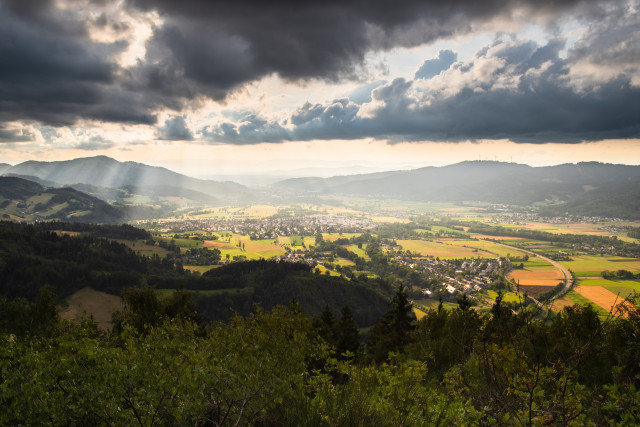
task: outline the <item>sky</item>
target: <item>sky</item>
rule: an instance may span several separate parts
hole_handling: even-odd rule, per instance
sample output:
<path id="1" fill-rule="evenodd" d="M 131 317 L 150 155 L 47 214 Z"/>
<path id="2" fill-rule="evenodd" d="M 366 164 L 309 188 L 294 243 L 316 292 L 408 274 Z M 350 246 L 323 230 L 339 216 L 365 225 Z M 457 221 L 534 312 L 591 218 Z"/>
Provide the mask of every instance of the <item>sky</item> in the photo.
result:
<path id="1" fill-rule="evenodd" d="M 211 176 L 252 174 L 321 175 L 439 166 L 470 160 L 510 161 L 538 166 L 589 161 L 640 165 L 640 0 L 620 1 L 538 0 L 409 0 L 398 2 L 375 0 L 273 1 L 239 0 L 0 0 L 0 162 L 15 164 L 28 160 L 52 161 L 100 155 L 164 167 L 194 176 Z"/>

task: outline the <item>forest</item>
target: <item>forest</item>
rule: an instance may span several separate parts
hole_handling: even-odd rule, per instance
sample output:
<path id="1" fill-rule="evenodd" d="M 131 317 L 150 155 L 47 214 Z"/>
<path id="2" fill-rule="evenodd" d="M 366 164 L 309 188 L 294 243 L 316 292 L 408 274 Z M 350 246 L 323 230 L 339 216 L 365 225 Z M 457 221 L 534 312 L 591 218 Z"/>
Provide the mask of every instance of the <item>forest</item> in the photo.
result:
<path id="1" fill-rule="evenodd" d="M 19 317 L 3 315 L 0 324 L 0 425 L 401 425 L 636 425 L 640 421 L 638 384 L 640 380 L 640 299 L 637 294 L 619 308 L 621 316 L 601 318 L 590 305 L 567 307 L 552 318 L 538 319 L 532 308 L 514 314 L 500 299 L 489 314 L 473 310 L 463 297 L 455 309 L 434 308 L 417 322 L 402 287 L 397 288 L 385 314 L 378 319 L 363 343 L 347 305 L 340 310 L 339 316 L 326 307 L 318 317 L 304 315 L 296 301 L 268 310 L 258 308 L 249 316 L 236 316 L 228 322 L 204 323 L 198 315 L 189 291 L 177 291 L 169 297 L 160 297 L 149 287 L 138 287 L 124 292 L 125 308 L 114 317 L 116 324 L 111 332 L 101 332 L 89 317 L 76 322 L 58 320 L 51 291 L 45 287 L 34 302 L 1 300 L 1 313 L 22 313 Z"/>

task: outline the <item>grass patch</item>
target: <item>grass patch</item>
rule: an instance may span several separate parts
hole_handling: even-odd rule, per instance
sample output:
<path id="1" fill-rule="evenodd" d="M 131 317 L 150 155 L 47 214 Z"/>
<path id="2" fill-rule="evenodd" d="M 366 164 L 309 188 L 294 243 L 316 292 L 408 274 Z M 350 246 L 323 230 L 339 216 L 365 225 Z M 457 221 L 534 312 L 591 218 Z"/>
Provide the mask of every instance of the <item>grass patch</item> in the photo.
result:
<path id="1" fill-rule="evenodd" d="M 523 296 L 513 292 L 503 292 L 503 301 L 511 303 L 512 302 L 518 303 L 522 302 Z M 482 292 L 489 298 L 494 301 L 497 299 L 498 292 L 489 289 Z"/>
<path id="2" fill-rule="evenodd" d="M 479 256 L 486 257 L 486 255 L 483 256 L 478 252 L 471 248 L 461 246 L 457 246 L 448 242 L 444 242 L 440 240 L 434 241 L 412 240 L 397 240 L 397 243 L 402 246 L 403 250 L 407 250 L 419 253 L 424 256 L 431 256 L 443 259 L 474 258 Z"/>
<path id="3" fill-rule="evenodd" d="M 637 259 L 631 258 L 626 259 L 618 256 L 606 256 L 584 255 L 577 256 L 574 256 L 572 261 L 565 261 L 559 262 L 565 267 L 572 270 L 577 276 L 598 276 L 602 271 L 607 270 L 615 271 L 616 270 L 623 269 L 631 271 L 635 273 L 640 272 L 640 263 Z"/>
<path id="4" fill-rule="evenodd" d="M 573 303 L 578 304 L 590 304 L 595 308 L 599 315 L 607 315 L 608 311 L 599 306 L 583 296 L 572 290 L 564 296 L 573 302 Z"/>

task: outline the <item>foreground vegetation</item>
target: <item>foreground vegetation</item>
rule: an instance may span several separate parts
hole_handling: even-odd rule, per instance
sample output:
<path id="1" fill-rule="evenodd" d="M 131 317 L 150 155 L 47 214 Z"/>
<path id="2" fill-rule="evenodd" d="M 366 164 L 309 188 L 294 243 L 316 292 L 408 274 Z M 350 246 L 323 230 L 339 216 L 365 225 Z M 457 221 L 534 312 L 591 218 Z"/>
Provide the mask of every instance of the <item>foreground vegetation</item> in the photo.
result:
<path id="1" fill-rule="evenodd" d="M 463 297 L 455 309 L 432 308 L 416 323 L 403 289 L 397 289 L 388 312 L 377 321 L 365 344 L 361 345 L 348 308 L 343 308 L 337 321 L 329 309 L 312 319 L 302 314 L 296 302 L 225 322 L 202 325 L 188 292 L 180 291 L 162 300 L 144 287 L 125 293 L 126 308 L 118 314 L 116 326 L 111 334 L 100 332 L 90 318 L 74 323 L 57 321 L 51 294 L 44 290 L 35 303 L 22 303 L 22 322 L 2 316 L 0 325 L 0 425 L 378 425 L 506 424 L 511 425 L 636 425 L 640 420 L 640 300 L 636 294 L 622 309 L 624 316 L 602 320 L 589 305 L 568 307 L 550 320 L 536 320 L 531 310 L 514 313 L 500 300 L 487 315 L 472 309 Z M 17 308 L 3 302 L 2 313 Z"/>

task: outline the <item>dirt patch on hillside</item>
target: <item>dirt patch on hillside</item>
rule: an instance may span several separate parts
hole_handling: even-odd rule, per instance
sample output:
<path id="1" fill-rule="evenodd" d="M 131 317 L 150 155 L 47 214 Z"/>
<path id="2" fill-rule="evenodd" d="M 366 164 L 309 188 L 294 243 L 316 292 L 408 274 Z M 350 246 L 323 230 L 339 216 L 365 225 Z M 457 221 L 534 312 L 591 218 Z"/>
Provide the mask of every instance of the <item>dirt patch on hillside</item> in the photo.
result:
<path id="1" fill-rule="evenodd" d="M 554 286 L 550 285 L 520 285 L 519 288 L 521 293 L 525 293 L 525 292 L 530 296 L 534 297 L 534 298 L 541 294 L 545 292 L 547 292 L 554 288 Z"/>
<path id="2" fill-rule="evenodd" d="M 213 247 L 222 248 L 227 246 L 230 244 L 228 243 L 224 243 L 216 241 L 206 240 L 203 242 L 203 246 L 204 248 Z"/>
<path id="3" fill-rule="evenodd" d="M 100 329 L 107 330 L 111 329 L 111 316 L 114 311 L 123 309 L 123 305 L 120 297 L 91 289 L 90 287 L 86 287 L 78 291 L 68 298 L 68 305 L 65 307 L 59 307 L 60 311 L 60 317 L 69 320 L 73 320 L 81 317 L 84 311 L 88 315 L 92 315 Z"/>
<path id="4" fill-rule="evenodd" d="M 562 297 L 564 298 L 557 299 L 553 301 L 551 306 L 552 310 L 557 312 L 561 311 L 567 306 L 572 306 L 576 304 L 575 302 L 570 299 L 566 297 Z"/>

